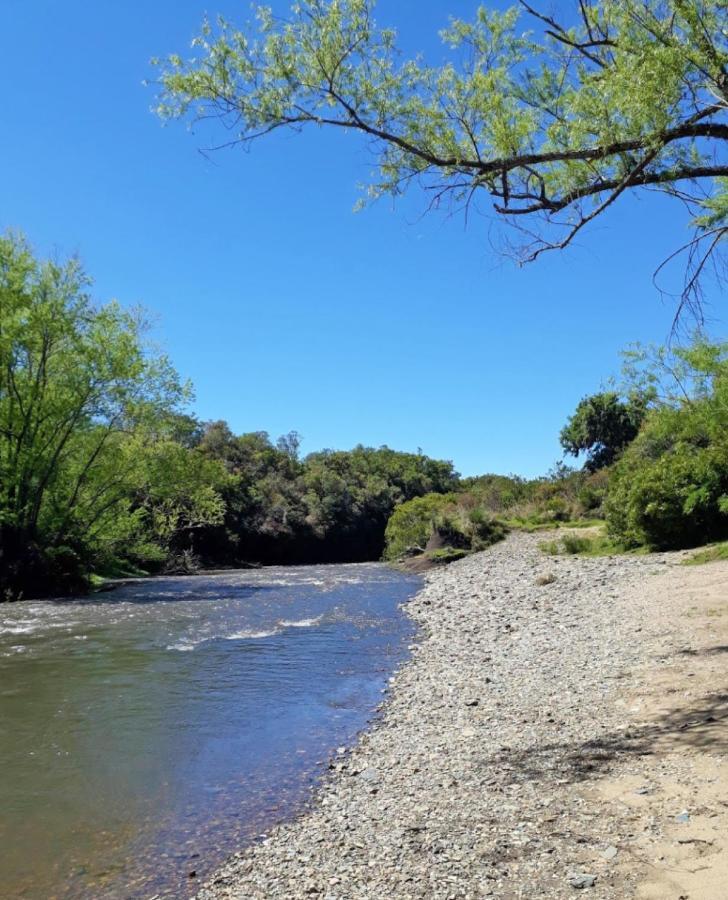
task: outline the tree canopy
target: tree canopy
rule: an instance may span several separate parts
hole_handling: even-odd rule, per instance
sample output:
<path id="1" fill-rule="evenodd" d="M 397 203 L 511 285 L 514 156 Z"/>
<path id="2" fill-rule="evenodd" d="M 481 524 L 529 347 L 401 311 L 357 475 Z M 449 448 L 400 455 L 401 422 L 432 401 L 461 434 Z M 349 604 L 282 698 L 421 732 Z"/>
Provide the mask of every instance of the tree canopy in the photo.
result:
<path id="1" fill-rule="evenodd" d="M 639 383 L 647 383 L 655 389 L 656 404 L 649 413 L 637 438 L 625 452 L 613 471 L 605 507 L 609 532 L 626 546 L 646 545 L 658 549 L 689 546 L 728 536 L 728 345 L 698 338 L 688 347 L 647 351 L 632 356 L 633 369 Z"/>
<path id="2" fill-rule="evenodd" d="M 623 450 L 635 439 L 646 413 L 649 394 L 634 394 L 626 401 L 622 401 L 616 392 L 603 392 L 582 399 L 560 434 L 560 442 L 565 452 L 577 457 L 581 453 L 587 453 L 585 467 L 592 472 L 612 464 Z"/>
<path id="3" fill-rule="evenodd" d="M 90 280 L 76 259 L 59 263 L 38 261 L 22 237 L 0 236 L 0 594 L 44 590 L 50 582 L 55 590 L 78 586 L 90 563 L 146 543 L 161 553 L 180 531 L 215 521 L 222 513 L 215 485 L 223 472 L 202 471 L 170 436 L 180 422 L 178 410 L 190 395 L 165 356 L 150 352 L 143 339 L 144 319 L 115 303 L 94 306 L 88 293 Z"/>
<path id="4" fill-rule="evenodd" d="M 407 59 L 398 51 L 395 31 L 376 25 L 372 0 L 300 0 L 284 21 L 262 6 L 255 24 L 241 29 L 223 19 L 204 23 L 190 59 L 174 54 L 161 61 L 161 94 L 157 110 L 162 117 L 220 118 L 227 131 L 226 144 L 246 144 L 280 128 L 323 126 L 359 132 L 373 143 L 378 165 L 367 196 L 399 195 L 415 182 L 429 195 L 431 208 L 447 203 L 467 209 L 484 192 L 491 197 L 493 210 L 516 227 L 519 236 L 514 249 L 520 261 L 533 260 L 546 250 L 567 247 L 586 225 L 631 190 L 648 188 L 665 192 L 686 205 L 696 232 L 683 249 L 688 257 L 682 300 L 692 305 L 699 299 L 700 277 L 728 233 L 728 37 L 725 0 L 580 0 L 561 20 L 525 2 L 503 13 L 480 6 L 471 21 L 452 19 L 440 34 L 451 55 L 445 64 L 433 67 L 420 58 Z"/>
<path id="5" fill-rule="evenodd" d="M 566 452 L 588 454 L 585 467 L 578 471 L 559 464 L 543 478 L 490 475 L 461 479 L 450 462 L 380 446 L 300 454 L 301 437 L 294 431 L 273 441 L 263 430 L 236 435 L 224 421 L 202 423 L 184 411 L 191 394 L 168 361 L 146 341 L 144 317 L 115 303 L 98 305 L 89 297 L 89 278 L 77 261 L 39 261 L 22 238 L 0 235 L 0 600 L 83 589 L 90 573 L 194 571 L 202 564 L 353 562 L 418 552 L 429 561 L 446 562 L 501 538 L 506 527 L 540 528 L 605 514 L 610 535 L 623 545 L 678 546 L 728 534 L 728 445 L 726 441 L 728 346 L 697 337 L 689 347 L 629 350 L 621 389 L 584 398 L 560 435 Z"/>
<path id="6" fill-rule="evenodd" d="M 445 493 L 456 488 L 460 481 L 450 462 L 431 459 L 423 454 L 399 452 L 386 447 L 371 448 L 360 445 L 349 451 L 323 450 L 300 459 L 298 453 L 299 436 L 294 432 L 273 442 L 264 431 L 235 436 L 225 422 L 207 423 L 198 450 L 210 459 L 222 461 L 232 478 L 224 491 L 226 510 L 223 524 L 200 535 L 199 549 L 208 556 L 233 562 L 243 560 L 274 562 L 350 561 L 376 559 L 383 553 L 385 528 L 390 515 L 400 503 L 431 492 Z"/>
<path id="7" fill-rule="evenodd" d="M 300 437 L 295 431 L 272 441 L 264 431 L 235 435 L 224 421 L 201 423 L 184 411 L 192 393 L 165 357 L 146 341 L 144 315 L 114 302 L 99 306 L 90 298 L 90 279 L 76 259 L 57 262 L 37 260 L 23 237 L 0 235 L 0 600 L 83 589 L 90 573 L 134 571 L 192 571 L 200 564 L 283 563 L 369 560 L 381 558 L 387 521 L 397 505 L 423 494 L 455 490 L 460 480 L 451 462 L 432 459 L 423 454 L 359 446 L 350 451 L 323 450 L 300 458 Z"/>

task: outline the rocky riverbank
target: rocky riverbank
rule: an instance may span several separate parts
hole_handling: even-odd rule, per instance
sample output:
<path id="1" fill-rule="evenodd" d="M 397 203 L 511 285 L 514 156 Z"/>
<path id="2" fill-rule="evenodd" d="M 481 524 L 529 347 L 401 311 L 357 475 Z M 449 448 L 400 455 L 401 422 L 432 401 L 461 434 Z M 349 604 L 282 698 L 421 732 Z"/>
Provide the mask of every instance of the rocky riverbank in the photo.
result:
<path id="1" fill-rule="evenodd" d="M 428 574 L 426 586 L 406 608 L 422 629 L 411 659 L 394 678 L 379 724 L 350 752 L 340 753 L 313 809 L 297 821 L 277 828 L 264 842 L 240 853 L 198 895 L 201 900 L 319 897 L 329 900 L 431 898 L 560 898 L 582 893 L 592 898 L 724 898 L 728 796 L 725 771 L 727 698 L 724 671 L 728 645 L 728 566 L 681 567 L 681 555 L 584 559 L 546 556 L 538 550 L 539 537 L 517 534 L 492 549 Z"/>

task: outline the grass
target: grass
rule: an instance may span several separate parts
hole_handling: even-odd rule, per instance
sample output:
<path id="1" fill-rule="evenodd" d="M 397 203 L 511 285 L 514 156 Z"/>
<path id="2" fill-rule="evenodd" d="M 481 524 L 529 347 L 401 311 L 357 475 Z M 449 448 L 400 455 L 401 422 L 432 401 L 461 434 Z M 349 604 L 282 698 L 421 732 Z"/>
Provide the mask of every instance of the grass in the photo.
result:
<path id="1" fill-rule="evenodd" d="M 605 549 L 602 542 L 603 538 L 592 538 L 578 535 L 568 534 L 559 539 L 540 543 L 538 548 L 548 555 L 593 555 L 597 549 Z"/>
<path id="2" fill-rule="evenodd" d="M 604 532 L 593 536 L 565 534 L 557 539 L 539 543 L 539 549 L 548 555 L 573 555 L 587 557 L 593 557 L 615 555 L 646 555 L 652 552 L 647 546 L 629 550 L 610 539 Z M 718 561 L 728 561 L 728 541 L 710 545 L 696 552 L 683 561 L 683 565 L 700 565 Z"/>
<path id="3" fill-rule="evenodd" d="M 630 554 L 631 555 L 643 555 L 650 551 L 646 548 L 639 548 L 635 550 L 627 550 L 621 545 L 615 542 L 603 533 L 588 536 L 584 535 L 566 534 L 556 540 L 539 543 L 539 549 L 549 555 L 572 555 L 588 557 L 593 557 Z"/>
<path id="4" fill-rule="evenodd" d="M 439 564 L 446 564 L 461 559 L 470 554 L 470 551 L 463 549 L 457 549 L 448 546 L 437 550 L 427 552 L 425 556 L 433 562 Z"/>
<path id="5" fill-rule="evenodd" d="M 584 519 L 561 521 L 539 521 L 534 519 L 522 518 L 501 519 L 503 524 L 510 528 L 531 533 L 542 531 L 549 531 L 563 529 L 576 529 L 589 528 L 603 525 L 603 520 L 597 519 Z"/>
<path id="6" fill-rule="evenodd" d="M 728 560 L 728 541 L 708 546 L 692 555 L 684 561 L 684 565 L 699 565 L 717 561 Z"/>
<path id="7" fill-rule="evenodd" d="M 117 562 L 106 567 L 101 571 L 93 573 L 89 576 L 89 583 L 92 589 L 96 590 L 100 588 L 109 581 L 126 578 L 147 577 L 150 573 L 129 563 L 123 564 Z"/>

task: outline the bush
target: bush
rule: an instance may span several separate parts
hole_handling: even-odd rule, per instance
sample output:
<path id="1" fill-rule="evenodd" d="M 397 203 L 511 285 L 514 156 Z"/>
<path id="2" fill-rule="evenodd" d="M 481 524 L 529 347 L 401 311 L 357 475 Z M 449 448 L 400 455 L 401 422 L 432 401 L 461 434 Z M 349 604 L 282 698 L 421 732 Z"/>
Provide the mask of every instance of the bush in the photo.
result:
<path id="1" fill-rule="evenodd" d="M 413 548 L 432 553 L 445 548 L 466 551 L 482 550 L 504 537 L 506 533 L 505 526 L 490 516 L 471 494 L 451 495 L 430 494 L 409 501 L 397 507 L 388 522 L 385 535 L 386 539 L 385 558 L 391 560 L 412 554 Z"/>
<path id="2" fill-rule="evenodd" d="M 544 553 L 550 555 L 558 555 L 561 551 L 561 546 L 559 541 L 553 540 L 555 541 L 542 542 L 538 544 L 539 549 Z"/>
<path id="3" fill-rule="evenodd" d="M 495 543 L 505 538 L 507 531 L 506 526 L 499 520 L 486 517 L 485 514 L 478 511 L 478 517 L 472 523 L 472 532 L 471 549 L 478 551 L 485 549 Z"/>
<path id="4" fill-rule="evenodd" d="M 456 515 L 444 513 L 436 517 L 431 524 L 431 532 L 426 545 L 426 550 L 435 550 L 446 547 L 465 550 L 471 549 L 471 537 L 462 520 Z"/>
<path id="5" fill-rule="evenodd" d="M 592 520 L 602 515 L 601 509 L 609 476 L 606 470 L 593 473 L 569 468 L 559 463 L 546 476 L 528 480 L 512 476 L 501 476 L 489 475 L 463 480 L 462 486 L 472 499 L 473 503 L 491 518 L 495 517 L 517 528 L 532 530 L 545 526 L 550 527 L 565 523 L 576 524 L 586 515 Z"/>
<path id="6" fill-rule="evenodd" d="M 561 555 L 575 555 L 587 552 L 591 547 L 591 543 L 590 539 L 571 535 L 565 535 L 561 539 L 538 543 L 539 548 L 542 552 L 552 556 Z"/>
<path id="7" fill-rule="evenodd" d="M 600 556 L 610 555 L 625 552 L 625 546 L 615 543 L 612 539 L 601 533 L 589 535 L 579 535 L 567 533 L 557 540 L 542 542 L 538 545 L 541 551 L 549 555 L 567 555 Z"/>
<path id="8" fill-rule="evenodd" d="M 565 534 L 560 541 L 563 548 L 563 552 L 569 555 L 574 555 L 587 552 L 592 548 L 592 541 L 590 538 L 571 534 Z"/>
<path id="9" fill-rule="evenodd" d="M 687 442 L 682 442 L 655 459 L 638 448 L 633 452 L 629 451 L 615 471 L 606 506 L 608 532 L 613 537 L 632 547 L 646 545 L 654 549 L 672 549 L 700 544 L 725 535 L 728 524 L 728 457 L 715 447 L 699 448 Z"/>
<path id="10" fill-rule="evenodd" d="M 610 477 L 610 469 L 601 469 L 596 472 L 587 476 L 577 494 L 577 498 L 582 512 L 594 516 L 601 515 L 604 502 L 606 498 Z"/>
<path id="11" fill-rule="evenodd" d="M 672 549 L 704 543 L 728 535 L 728 345 L 710 343 L 698 337 L 690 347 L 633 354 L 636 367 L 634 376 L 655 386 L 660 405 L 650 411 L 637 438 L 614 469 L 605 506 L 609 534 L 628 546 L 644 546 L 654 549 Z"/>
<path id="12" fill-rule="evenodd" d="M 385 551 L 385 559 L 395 559 L 410 553 L 414 549 L 424 550 L 432 534 L 434 522 L 439 512 L 447 505 L 453 502 L 455 495 L 447 495 L 431 493 L 403 503 L 396 507 L 388 521 L 385 533 L 386 546 Z"/>

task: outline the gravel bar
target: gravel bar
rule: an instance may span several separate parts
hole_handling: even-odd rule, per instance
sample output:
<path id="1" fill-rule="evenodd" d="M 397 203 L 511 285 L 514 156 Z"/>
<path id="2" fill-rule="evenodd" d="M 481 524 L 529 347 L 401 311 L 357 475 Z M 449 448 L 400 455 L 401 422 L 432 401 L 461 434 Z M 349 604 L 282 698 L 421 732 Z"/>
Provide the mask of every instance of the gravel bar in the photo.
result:
<path id="1" fill-rule="evenodd" d="M 585 786 L 618 755 L 619 735 L 629 738 L 624 706 L 616 701 L 646 653 L 640 632 L 656 627 L 630 595 L 647 579 L 680 561 L 674 556 L 579 558 L 545 556 L 538 548 L 543 536 L 517 533 L 487 551 L 427 574 L 424 588 L 405 608 L 421 629 L 411 657 L 393 677 L 378 723 L 351 749 L 339 754 L 311 809 L 295 821 L 275 828 L 265 840 L 236 854 L 198 894 L 199 900 L 318 897 L 333 900 L 400 898 L 558 898 L 588 895 L 592 900 L 632 896 L 634 875 L 612 864 L 618 842 L 629 842 L 617 809 L 591 799 Z"/>

